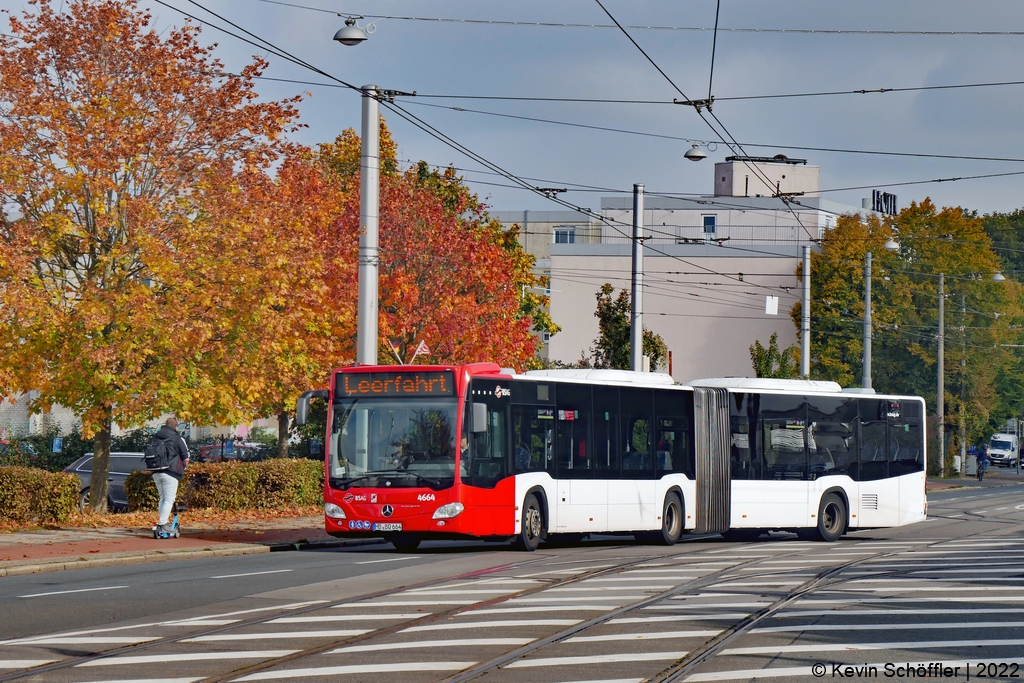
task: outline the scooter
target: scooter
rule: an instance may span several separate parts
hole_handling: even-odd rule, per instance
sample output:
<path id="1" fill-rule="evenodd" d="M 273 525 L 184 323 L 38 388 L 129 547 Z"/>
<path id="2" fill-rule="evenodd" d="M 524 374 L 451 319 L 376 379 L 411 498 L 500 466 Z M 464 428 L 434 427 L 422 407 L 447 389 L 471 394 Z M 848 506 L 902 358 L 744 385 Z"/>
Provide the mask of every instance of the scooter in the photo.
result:
<path id="1" fill-rule="evenodd" d="M 159 525 L 154 525 L 152 528 L 154 538 L 157 539 L 178 538 L 180 535 L 180 526 L 178 516 L 176 513 L 168 528 L 163 528 Z"/>

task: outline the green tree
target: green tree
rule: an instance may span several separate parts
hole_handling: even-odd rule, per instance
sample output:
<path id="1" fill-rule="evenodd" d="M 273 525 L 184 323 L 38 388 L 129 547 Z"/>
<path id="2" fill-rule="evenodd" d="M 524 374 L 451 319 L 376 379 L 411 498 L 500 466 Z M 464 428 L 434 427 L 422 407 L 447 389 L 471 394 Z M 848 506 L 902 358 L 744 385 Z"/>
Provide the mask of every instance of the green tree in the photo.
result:
<path id="1" fill-rule="evenodd" d="M 945 420 L 955 448 L 963 438 L 970 442 L 985 439 L 992 428 L 992 409 L 1002 401 L 1020 400 L 1021 364 L 1007 345 L 1022 343 L 1022 331 L 1014 324 L 1023 310 L 1022 287 L 1010 281 L 995 283 L 991 278 L 1002 266 L 979 217 L 958 207 L 938 209 L 930 200 L 912 204 L 893 218 L 841 216 L 835 228 L 827 232 L 814 258 L 812 285 L 812 377 L 851 386 L 859 385 L 862 366 L 862 335 L 865 252 L 872 252 L 873 386 L 878 392 L 924 395 L 933 412 L 936 406 L 938 307 L 938 275 L 945 276 Z M 892 237 L 901 245 L 897 252 L 885 251 L 883 244 Z M 793 321 L 799 330 L 800 305 L 792 310 Z M 1012 392 L 1013 397 L 999 398 L 1000 389 Z"/>
<path id="2" fill-rule="evenodd" d="M 770 338 L 768 347 L 762 346 L 759 340 L 755 340 L 754 344 L 749 347 L 752 366 L 757 378 L 775 378 L 788 379 L 798 377 L 799 349 L 794 345 L 780 351 L 778 343 L 778 332 L 773 332 Z"/>
<path id="3" fill-rule="evenodd" d="M 629 293 L 625 290 L 620 291 L 617 297 L 612 297 L 614 289 L 610 283 L 604 283 L 597 294 L 597 304 L 595 315 L 599 322 L 599 334 L 594 343 L 591 362 L 595 368 L 631 369 L 631 305 Z M 651 368 L 656 369 L 667 362 L 668 354 L 667 346 L 661 336 L 644 328 L 643 333 L 643 354 L 649 357 Z"/>

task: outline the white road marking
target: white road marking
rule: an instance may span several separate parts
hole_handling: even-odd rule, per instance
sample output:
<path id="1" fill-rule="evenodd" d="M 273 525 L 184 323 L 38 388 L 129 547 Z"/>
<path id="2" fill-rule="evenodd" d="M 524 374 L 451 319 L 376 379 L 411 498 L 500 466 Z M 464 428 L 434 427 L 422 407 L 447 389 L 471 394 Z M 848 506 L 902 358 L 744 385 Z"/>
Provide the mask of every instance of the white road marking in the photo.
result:
<path id="1" fill-rule="evenodd" d="M 282 569 L 278 570 L 271 570 L 236 574 L 212 576 L 211 579 L 221 579 L 242 577 L 290 572 L 295 571 L 292 569 Z"/>
<path id="2" fill-rule="evenodd" d="M 929 603 L 938 602 L 991 602 L 995 603 L 1014 602 L 1024 602 L 1024 597 L 1009 596 L 989 597 L 981 596 L 967 597 L 945 596 L 933 596 L 915 598 L 903 597 L 865 598 L 832 599 L 802 598 L 798 599 L 800 603 L 818 605 L 833 604 L 837 605 L 846 604 L 879 603 L 890 605 L 905 603 L 925 602 Z"/>
<path id="3" fill-rule="evenodd" d="M 533 638 L 478 638 L 474 639 L 462 639 L 430 640 L 348 646 L 330 650 L 325 654 L 342 654 L 360 652 L 369 652 L 441 647 L 476 646 L 521 646 L 533 642 Z"/>
<path id="4" fill-rule="evenodd" d="M 888 616 L 907 615 L 943 614 L 964 614 L 965 610 L 961 609 L 906 609 L 874 610 L 870 609 L 864 610 L 844 610 L 831 609 L 827 610 L 783 610 L 774 614 L 774 618 L 824 616 L 869 616 L 884 615 Z M 970 614 L 982 614 L 1005 613 L 1020 614 L 1020 608 L 970 608 Z"/>
<path id="5" fill-rule="evenodd" d="M 775 627 L 763 627 L 750 630 L 749 633 L 770 633 L 816 631 L 856 630 L 860 631 L 867 630 L 950 629 L 1013 628 L 1024 627 L 1024 622 L 944 622 L 940 623 L 862 624 L 815 624 Z"/>
<path id="6" fill-rule="evenodd" d="M 0 660 L 0 669 L 15 669 L 30 668 L 47 664 L 52 663 L 59 660 L 46 659 L 32 660 L 25 659 L 27 660 Z"/>
<path id="7" fill-rule="evenodd" d="M 613 596 L 588 596 L 542 597 L 534 598 L 528 597 L 508 599 L 507 604 L 544 603 L 557 603 L 579 601 L 586 601 L 590 600 L 599 601 L 611 600 L 616 601 L 627 601 L 644 599 L 652 596 L 646 595 L 617 595 Z"/>
<path id="8" fill-rule="evenodd" d="M 179 662 L 231 660 L 246 659 L 269 659 L 294 654 L 298 650 L 264 650 L 260 651 L 206 652 L 196 652 L 176 654 L 164 654 L 111 657 L 83 662 L 75 667 L 113 666 L 117 665 Z"/>
<path id="9" fill-rule="evenodd" d="M 410 596 L 431 596 L 436 595 L 440 596 L 463 595 L 498 595 L 509 592 L 509 589 L 499 588 L 493 589 L 472 589 L 417 591 L 408 591 L 398 594 L 397 597 Z"/>
<path id="10" fill-rule="evenodd" d="M 425 613 L 400 614 L 394 613 L 383 613 L 381 614 L 370 614 L 366 615 L 356 614 L 296 617 L 284 617 L 273 619 L 267 622 L 269 624 L 282 623 L 312 623 L 327 622 L 377 620 L 408 619 L 413 619 L 423 617 Z"/>
<path id="11" fill-rule="evenodd" d="M 854 587 L 839 589 L 824 589 L 817 591 L 822 594 L 831 593 L 854 593 L 913 592 L 985 592 L 1017 590 L 1016 586 L 1000 586 L 996 585 L 984 586 L 964 586 L 949 582 L 944 582 L 951 584 L 946 586 L 909 586 L 860 588 Z"/>
<path id="12" fill-rule="evenodd" d="M 654 605 L 642 608 L 649 610 L 654 610 L 701 609 L 706 608 L 721 609 L 744 608 L 756 608 L 765 606 L 772 603 L 768 601 L 756 601 L 752 602 L 701 603 Z M 681 596 L 682 600 L 687 596 Z"/>
<path id="13" fill-rule="evenodd" d="M 604 679 L 600 680 L 578 681 L 566 681 L 561 683 L 643 683 L 644 679 L 640 678 L 631 678 L 629 679 Z"/>
<path id="14" fill-rule="evenodd" d="M 601 605 L 557 605 L 523 606 L 508 607 L 481 609 L 474 609 L 459 613 L 453 616 L 496 615 L 505 615 L 523 613 L 548 612 L 589 611 L 610 611 L 617 608 L 615 606 Z"/>
<path id="15" fill-rule="evenodd" d="M 384 559 L 356 562 L 353 564 L 360 565 L 366 565 L 371 564 L 391 562 L 411 560 L 420 559 L 420 556 L 408 556 L 406 557 L 392 558 L 388 558 Z"/>
<path id="16" fill-rule="evenodd" d="M 722 630 L 693 630 L 691 631 L 673 631 L 638 633 L 630 633 L 610 634 L 591 636 L 579 636 L 570 638 L 562 642 L 569 643 L 598 642 L 640 640 L 671 639 L 698 637 L 711 637 L 719 634 Z"/>
<path id="17" fill-rule="evenodd" d="M 91 592 L 100 591 L 122 589 L 130 587 L 126 585 L 119 585 L 117 586 L 111 586 L 95 588 L 57 591 L 29 594 L 17 596 L 21 598 L 28 598 L 77 593 Z"/>
<path id="18" fill-rule="evenodd" d="M 863 643 L 818 643 L 806 645 L 745 647 L 724 649 L 720 655 L 772 654 L 829 651 L 890 650 L 911 650 L 925 648 L 943 648 L 1017 646 L 1024 645 L 1024 639 L 967 640 L 963 639 L 941 641 L 918 641 Z"/>
<path id="19" fill-rule="evenodd" d="M 370 631 L 367 629 L 354 629 L 350 630 L 324 630 L 259 633 L 225 634 L 217 634 L 185 639 L 178 642 L 216 642 L 249 640 L 257 641 L 276 639 L 335 637 L 347 637 L 361 635 Z"/>
<path id="20" fill-rule="evenodd" d="M 654 661 L 677 660 L 687 655 L 686 650 L 676 652 L 642 652 L 585 656 L 578 656 L 558 657 L 518 660 L 509 664 L 503 668 L 528 668 L 554 666 L 573 666 L 580 665 L 643 661 Z"/>
<path id="21" fill-rule="evenodd" d="M 543 626 L 566 626 L 578 624 L 582 620 L 570 619 L 520 619 L 518 620 L 496 620 L 471 622 L 434 624 L 410 627 L 398 632 L 403 633 L 422 632 L 431 631 L 443 631 L 461 629 L 504 627 Z"/>
<path id="22" fill-rule="evenodd" d="M 736 613 L 696 614 L 676 615 L 666 615 L 646 617 L 630 617 L 613 619 L 607 622 L 610 624 L 641 624 L 661 622 L 692 621 L 699 621 L 721 619 L 741 619 L 750 615 L 746 612 L 738 612 Z"/>
<path id="23" fill-rule="evenodd" d="M 732 588 L 741 587 L 786 586 L 795 586 L 805 582 L 801 580 L 792 581 L 780 580 L 766 580 L 754 582 L 726 582 L 715 584 L 711 588 L 723 588 L 728 587 Z"/>
<path id="24" fill-rule="evenodd" d="M 671 589 L 676 587 L 676 584 L 646 585 L 637 585 L 633 584 L 618 586 L 592 586 L 584 584 L 576 586 L 553 588 L 546 590 L 544 594 L 552 594 L 573 592 L 574 593 L 580 592 L 607 591 L 653 590 L 662 591 Z"/>
<path id="25" fill-rule="evenodd" d="M 132 644 L 158 640 L 160 636 L 140 637 L 118 636 L 43 636 L 22 639 L 14 642 L 18 644 L 37 645 L 67 645 Z"/>
<path id="26" fill-rule="evenodd" d="M 334 606 L 333 608 L 366 607 L 395 607 L 418 606 L 451 605 L 464 605 L 471 604 L 478 601 L 472 599 L 466 600 L 409 600 L 348 603 Z"/>
<path id="27" fill-rule="evenodd" d="M 241 681 L 271 680 L 289 678 L 299 678 L 317 676 L 338 676 L 352 674 L 369 674 L 397 672 L 444 671 L 458 671 L 474 665 L 478 662 L 456 662 L 427 662 L 383 663 L 367 665 L 353 665 L 277 670 L 252 674 L 235 679 Z"/>
<path id="28" fill-rule="evenodd" d="M 143 679 L 123 679 L 89 682 L 92 683 L 193 683 L 204 679 L 201 677 L 195 678 L 165 678 Z"/>
<path id="29" fill-rule="evenodd" d="M 695 575 L 678 575 L 678 570 L 664 570 L 664 572 L 671 572 L 674 576 L 648 576 L 648 572 L 643 572 L 641 576 L 639 572 L 630 572 L 624 575 L 615 577 L 602 577 L 584 580 L 580 585 L 590 585 L 596 583 L 638 582 L 642 581 L 646 579 L 665 580 L 675 579 L 686 580 L 691 580 L 700 577 Z"/>

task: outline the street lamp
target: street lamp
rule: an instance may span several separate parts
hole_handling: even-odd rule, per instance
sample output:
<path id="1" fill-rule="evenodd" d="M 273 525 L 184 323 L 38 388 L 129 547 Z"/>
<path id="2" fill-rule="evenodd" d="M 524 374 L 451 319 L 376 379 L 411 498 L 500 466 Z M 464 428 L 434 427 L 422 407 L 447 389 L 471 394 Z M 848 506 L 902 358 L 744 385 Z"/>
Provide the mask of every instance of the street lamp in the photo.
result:
<path id="1" fill-rule="evenodd" d="M 872 389 L 871 378 L 871 275 L 872 254 L 869 250 L 865 256 L 865 310 L 863 326 L 863 348 L 862 389 Z M 899 244 L 891 236 L 883 246 L 885 250 L 893 252 L 899 250 Z"/>
<path id="2" fill-rule="evenodd" d="M 689 160 L 694 162 L 699 161 L 707 157 L 707 153 L 697 144 L 692 144 L 692 147 L 684 153 L 684 157 Z"/>
<path id="3" fill-rule="evenodd" d="M 333 39 L 347 46 L 355 46 L 368 39 L 367 34 L 360 28 L 356 24 L 356 18 L 350 17 L 345 20 L 345 27 L 337 31 Z"/>

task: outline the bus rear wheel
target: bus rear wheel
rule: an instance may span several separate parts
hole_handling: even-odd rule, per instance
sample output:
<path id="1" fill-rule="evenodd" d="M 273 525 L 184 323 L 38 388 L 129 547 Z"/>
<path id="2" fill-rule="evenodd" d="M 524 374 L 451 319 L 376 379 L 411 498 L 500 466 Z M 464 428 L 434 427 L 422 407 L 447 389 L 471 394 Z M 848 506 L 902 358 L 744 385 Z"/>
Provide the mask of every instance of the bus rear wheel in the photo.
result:
<path id="1" fill-rule="evenodd" d="M 520 533 L 516 539 L 516 544 L 521 548 L 529 552 L 536 550 L 540 543 L 544 532 L 544 518 L 537 498 L 534 494 L 530 494 L 525 497 L 522 510 Z"/>
<path id="2" fill-rule="evenodd" d="M 672 492 L 667 495 L 664 502 L 662 518 L 662 528 L 660 534 L 658 534 L 658 541 L 665 545 L 674 545 L 679 539 L 682 534 L 684 524 L 683 519 L 683 508 L 678 494 Z"/>
<path id="3" fill-rule="evenodd" d="M 391 535 L 386 538 L 399 552 L 410 552 L 416 550 L 420 544 L 422 539 L 418 535 L 410 533 L 400 533 Z"/>
<path id="4" fill-rule="evenodd" d="M 817 528 L 798 530 L 798 537 L 804 540 L 815 540 L 827 542 L 835 542 L 846 532 L 847 514 L 846 507 L 841 498 L 835 494 L 826 494 L 821 500 L 817 517 Z"/>

